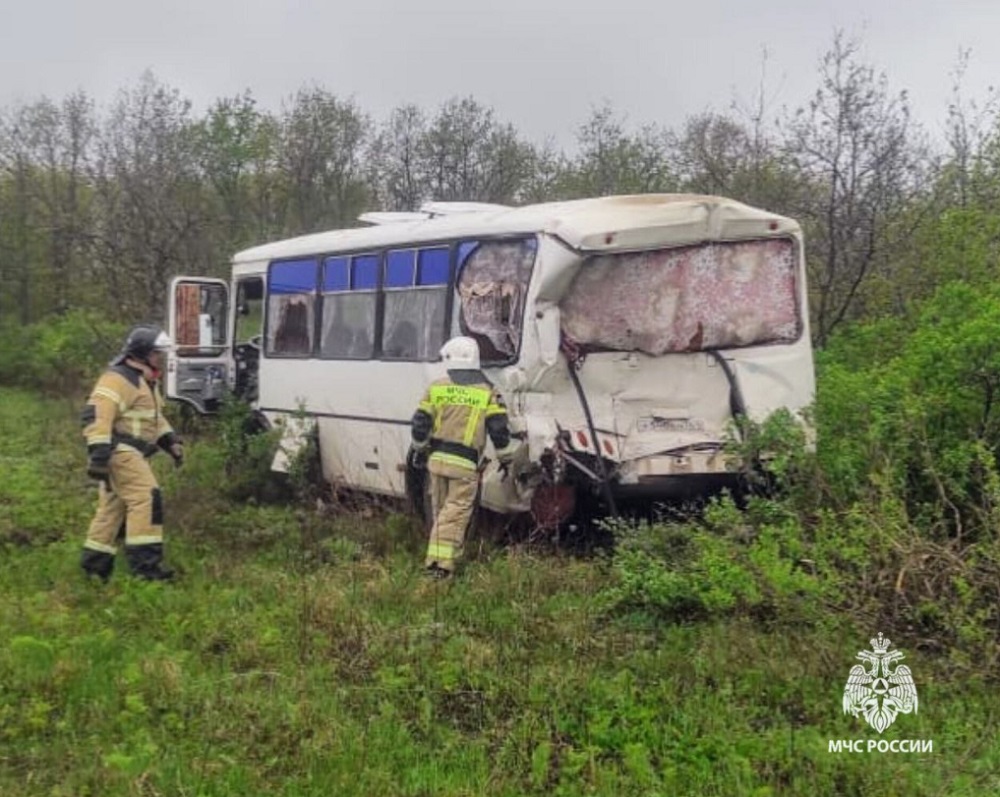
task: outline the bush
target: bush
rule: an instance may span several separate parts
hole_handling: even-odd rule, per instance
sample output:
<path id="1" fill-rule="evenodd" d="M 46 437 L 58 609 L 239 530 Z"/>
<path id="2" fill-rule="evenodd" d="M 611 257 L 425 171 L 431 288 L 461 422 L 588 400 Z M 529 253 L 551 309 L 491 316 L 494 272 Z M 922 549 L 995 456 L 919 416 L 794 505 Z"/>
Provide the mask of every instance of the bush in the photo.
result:
<path id="1" fill-rule="evenodd" d="M 229 396 L 224 402 L 218 418 L 217 430 L 219 445 L 213 453 L 222 459 L 220 470 L 224 475 L 223 489 L 228 497 L 237 501 L 253 500 L 259 502 L 286 500 L 291 496 L 288 486 L 279 474 L 272 472 L 271 467 L 280 435 L 280 429 L 265 430 L 249 405 Z"/>
<path id="2" fill-rule="evenodd" d="M 726 448 L 734 467 L 739 469 L 743 490 L 752 495 L 768 495 L 780 491 L 787 495 L 795 494 L 796 499 L 805 504 L 819 500 L 815 491 L 817 462 L 808 442 L 809 431 L 812 426 L 812 412 L 808 411 L 799 419 L 786 409 L 779 409 L 760 423 L 743 418 L 730 428 Z"/>
<path id="3" fill-rule="evenodd" d="M 1000 350 L 995 341 L 1000 324 L 1000 288 L 976 290 L 962 283 L 945 287 L 922 308 L 915 331 L 894 341 L 895 356 L 877 356 L 864 368 L 856 355 L 856 339 L 866 337 L 866 329 L 838 339 L 820 359 L 820 377 L 816 412 L 820 467 L 833 505 L 842 508 L 867 499 L 878 484 L 901 497 L 910 517 L 932 536 L 978 535 L 996 527 L 998 502 L 996 457 L 1000 447 Z"/>
<path id="4" fill-rule="evenodd" d="M 747 614 L 761 618 L 781 617 L 783 622 L 799 622 L 821 609 L 818 601 L 827 586 L 808 554 L 799 518 L 782 503 L 760 498 L 752 499 L 746 512 L 739 510 L 731 498 L 725 497 L 712 501 L 700 520 L 633 524 L 619 520 L 608 524 L 616 542 L 611 564 L 616 583 L 602 594 L 605 608 L 615 610 L 639 610 L 673 619 L 698 619 L 735 614 Z"/>
<path id="5" fill-rule="evenodd" d="M 108 321 L 95 311 L 75 310 L 25 327 L 5 326 L 0 332 L 5 344 L 0 349 L 0 384 L 36 389 L 50 394 L 75 395 L 88 388 L 90 383 L 119 349 L 126 332 L 124 325 Z"/>
<path id="6" fill-rule="evenodd" d="M 829 617 L 914 636 L 948 653 L 954 666 L 972 673 L 977 663 L 1000 664 L 1000 534 L 1000 412 L 1000 347 L 994 342 L 1000 325 L 1000 287 L 946 286 L 916 312 L 913 323 L 881 321 L 855 327 L 841 334 L 818 358 L 818 395 L 814 410 L 817 445 L 815 455 L 804 448 L 800 426 L 781 412 L 762 424 L 742 424 L 730 447 L 753 488 L 743 512 L 728 498 L 711 503 L 701 518 L 671 523 L 613 526 L 617 544 L 610 563 L 615 584 L 603 594 L 606 607 L 615 611 L 639 611 L 676 620 L 735 615 L 783 622 L 826 622 Z"/>

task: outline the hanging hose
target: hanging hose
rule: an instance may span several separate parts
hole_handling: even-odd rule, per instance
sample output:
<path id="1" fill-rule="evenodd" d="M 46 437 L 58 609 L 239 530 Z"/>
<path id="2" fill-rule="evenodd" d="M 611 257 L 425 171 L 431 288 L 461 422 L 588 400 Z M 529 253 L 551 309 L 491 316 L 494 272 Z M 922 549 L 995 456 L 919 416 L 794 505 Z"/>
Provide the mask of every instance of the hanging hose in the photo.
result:
<path id="1" fill-rule="evenodd" d="M 568 341 L 565 335 L 561 341 L 560 348 L 565 355 L 569 373 L 584 412 L 596 454 L 597 470 L 600 477 L 600 486 L 611 516 L 617 517 L 618 513 L 616 504 L 611 490 L 609 476 L 600 450 L 598 437 L 586 396 L 578 376 L 577 371 L 582 365 L 584 359 L 577 346 Z"/>
<path id="2" fill-rule="evenodd" d="M 730 409 L 733 417 L 740 442 L 747 443 L 745 422 L 748 417 L 745 401 L 736 376 L 727 360 L 717 350 L 711 350 L 707 352 L 713 357 L 723 370 L 730 387 Z M 743 476 L 750 483 L 755 472 L 763 472 L 764 468 L 759 455 L 754 452 L 750 466 L 750 473 Z"/>
<path id="3" fill-rule="evenodd" d="M 742 423 L 747 417 L 746 405 L 738 382 L 727 360 L 716 350 L 708 350 L 708 354 L 719 364 L 725 375 L 730 388 L 730 410 L 734 420 L 740 440 L 744 440 L 744 429 Z"/>

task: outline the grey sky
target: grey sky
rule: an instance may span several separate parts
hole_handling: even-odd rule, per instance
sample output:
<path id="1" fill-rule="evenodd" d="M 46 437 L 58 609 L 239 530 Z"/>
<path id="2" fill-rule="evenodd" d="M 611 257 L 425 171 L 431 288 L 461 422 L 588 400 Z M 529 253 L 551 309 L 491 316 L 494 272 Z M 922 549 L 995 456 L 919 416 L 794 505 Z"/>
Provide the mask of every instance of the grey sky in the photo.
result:
<path id="1" fill-rule="evenodd" d="M 651 122 L 674 126 L 691 114 L 711 108 L 726 109 L 735 95 L 749 97 L 758 89 L 762 47 L 769 51 L 767 90 L 773 108 L 800 105 L 817 85 L 816 64 L 838 27 L 863 36 L 866 58 L 888 74 L 893 88 L 909 88 L 917 114 L 933 135 L 939 133 L 959 48 L 973 49 L 966 81 L 968 94 L 981 96 L 1000 69 L 1000 3 L 995 0 L 841 0 L 819 3 L 804 0 L 490 0 L 363 0 L 315 2 L 265 0 L 0 0 L 0 107 L 46 95 L 56 98 L 81 87 L 103 103 L 147 69 L 201 106 L 249 87 L 264 106 L 277 109 L 282 99 L 310 81 L 344 97 L 351 96 L 378 119 L 395 106 L 410 101 L 430 110 L 449 97 L 472 95 L 535 141 L 549 136 L 566 145 L 594 106 L 607 101 L 633 125 Z"/>

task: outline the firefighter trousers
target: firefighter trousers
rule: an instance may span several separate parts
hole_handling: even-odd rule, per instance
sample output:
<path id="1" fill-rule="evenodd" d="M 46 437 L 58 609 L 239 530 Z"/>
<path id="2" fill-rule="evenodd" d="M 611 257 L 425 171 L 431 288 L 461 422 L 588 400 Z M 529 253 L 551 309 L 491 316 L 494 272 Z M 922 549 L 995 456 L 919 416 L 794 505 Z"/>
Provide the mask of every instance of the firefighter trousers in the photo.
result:
<path id="1" fill-rule="evenodd" d="M 466 535 L 475 506 L 478 488 L 478 473 L 471 470 L 467 473 L 456 473 L 452 468 L 448 476 L 432 472 L 428 473 L 434 522 L 431 530 L 425 564 L 430 567 L 435 565 L 441 569 L 453 572 L 458 561 L 461 557 Z"/>
<path id="2" fill-rule="evenodd" d="M 89 527 L 84 545 L 82 565 L 85 570 L 106 579 L 111 573 L 119 539 L 124 538 L 126 558 L 138 576 L 151 569 L 156 571 L 162 559 L 163 527 L 162 496 L 155 476 L 148 461 L 137 450 L 120 446 L 113 452 L 109 465 L 110 472 L 109 483 L 99 482 L 99 495 L 97 511 Z"/>

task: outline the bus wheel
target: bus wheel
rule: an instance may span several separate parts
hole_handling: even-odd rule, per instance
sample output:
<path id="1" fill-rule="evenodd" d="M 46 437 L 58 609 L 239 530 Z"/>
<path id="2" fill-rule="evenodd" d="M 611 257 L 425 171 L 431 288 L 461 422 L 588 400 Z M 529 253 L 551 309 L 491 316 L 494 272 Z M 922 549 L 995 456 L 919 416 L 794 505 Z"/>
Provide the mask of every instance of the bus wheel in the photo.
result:
<path id="1" fill-rule="evenodd" d="M 555 530 L 572 516 L 576 506 L 576 489 L 568 484 L 542 484 L 537 487 L 531 501 L 531 513 L 534 521 L 539 529 L 546 530 Z"/>

